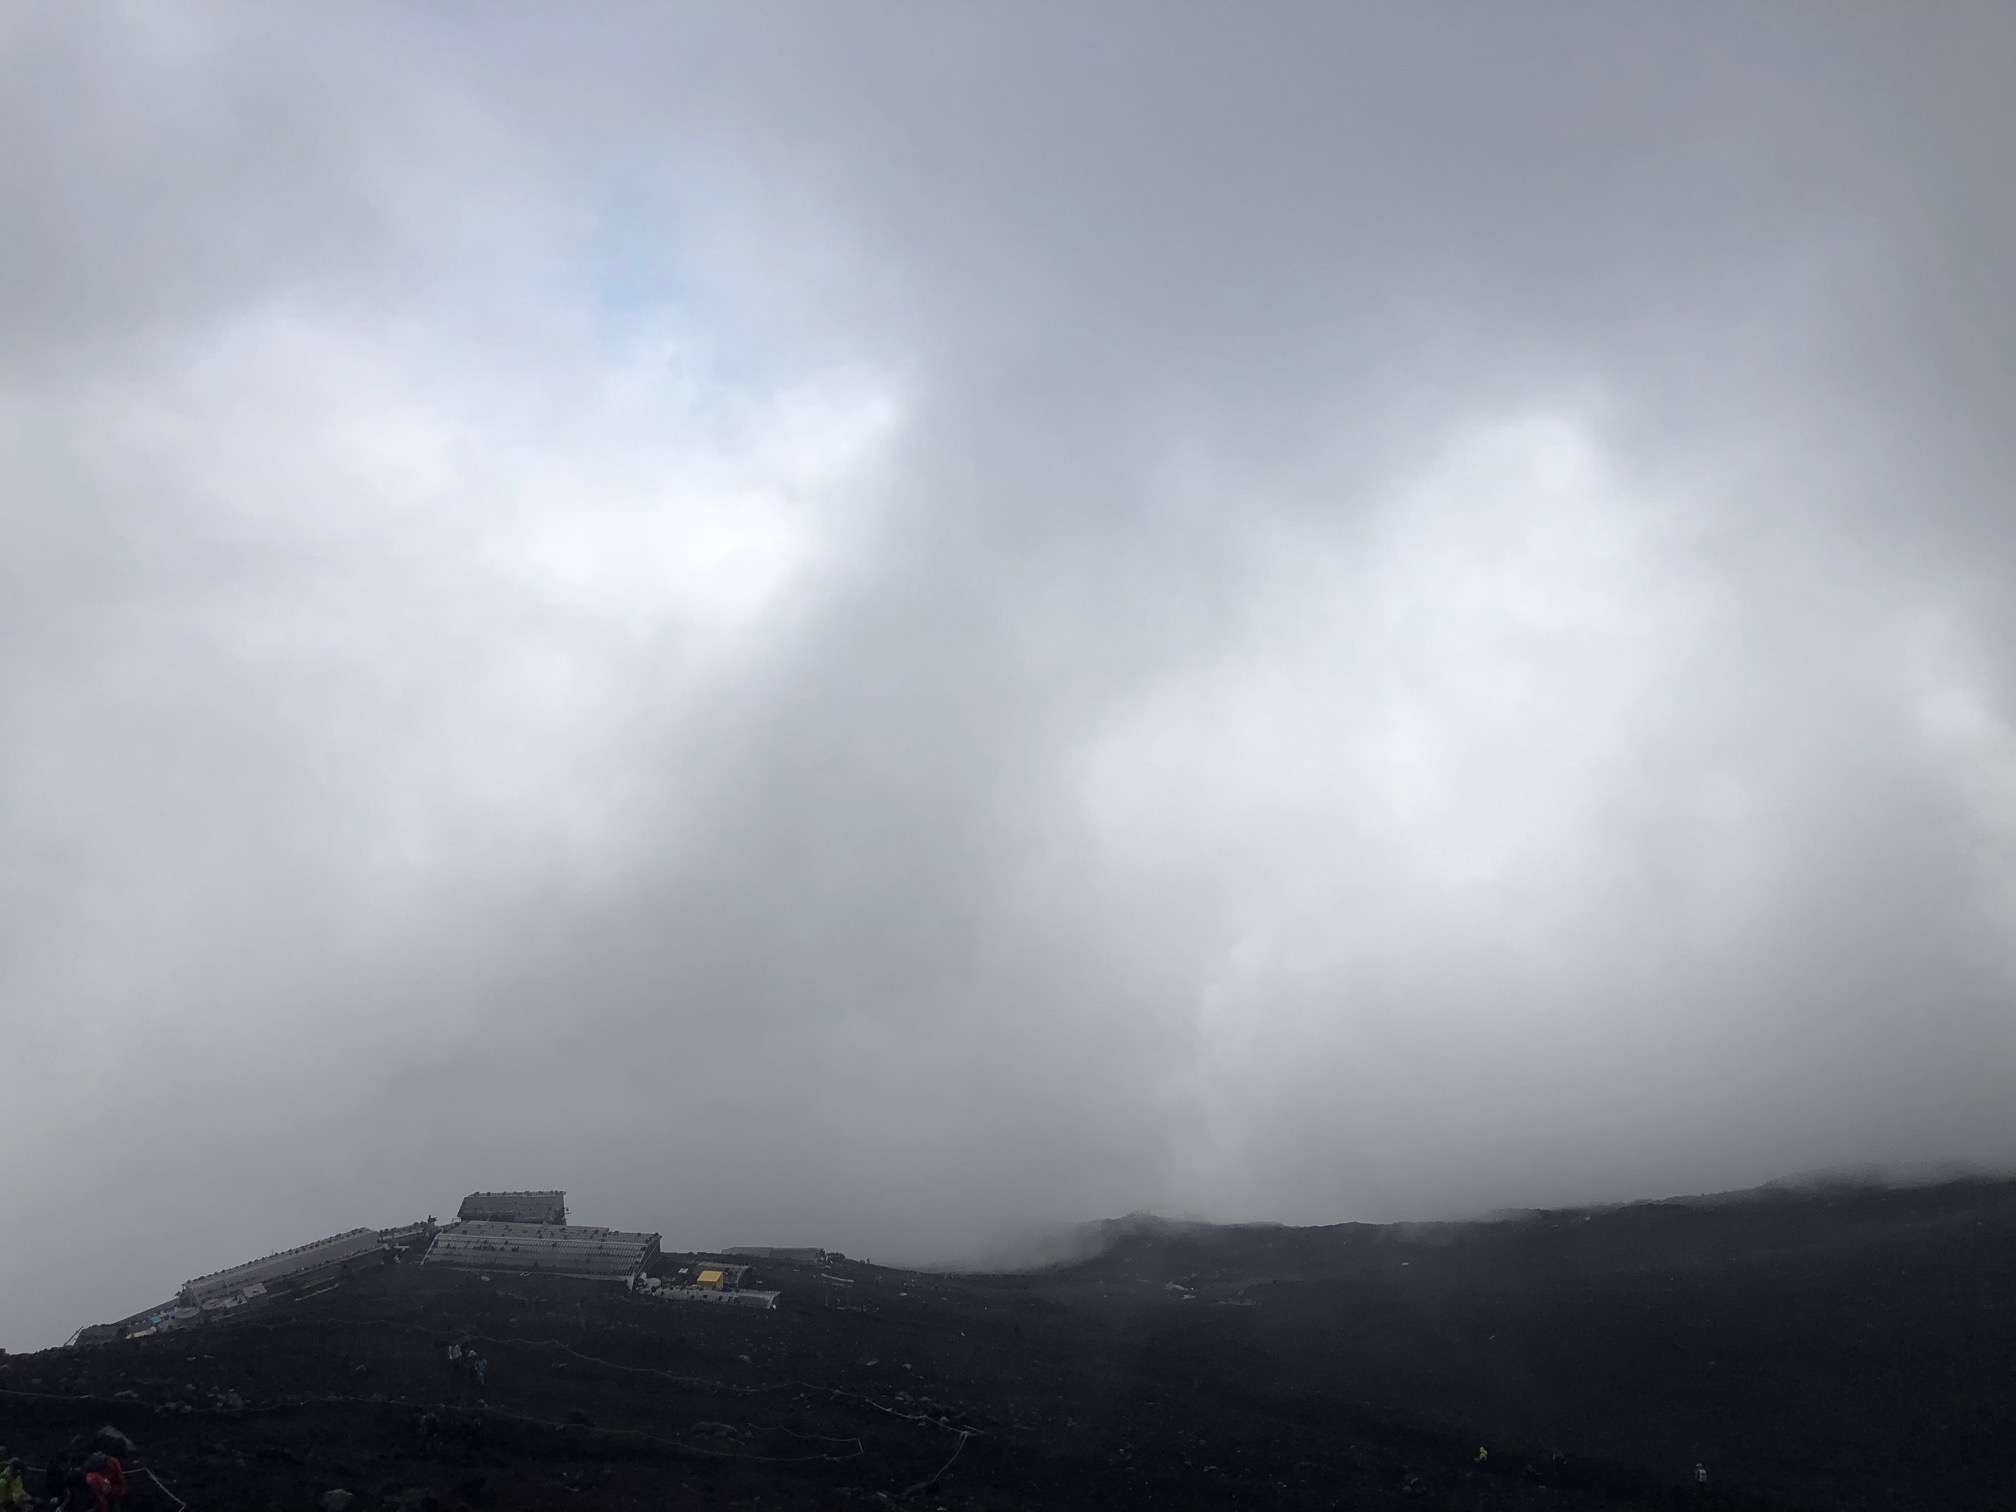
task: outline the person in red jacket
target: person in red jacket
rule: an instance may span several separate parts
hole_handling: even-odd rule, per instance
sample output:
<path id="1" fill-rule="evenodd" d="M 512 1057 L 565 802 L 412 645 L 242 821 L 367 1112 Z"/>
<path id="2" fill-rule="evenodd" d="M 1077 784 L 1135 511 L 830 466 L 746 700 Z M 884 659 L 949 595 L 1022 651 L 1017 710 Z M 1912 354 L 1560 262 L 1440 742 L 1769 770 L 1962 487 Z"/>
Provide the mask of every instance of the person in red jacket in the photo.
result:
<path id="1" fill-rule="evenodd" d="M 86 1480 L 96 1502 L 96 1512 L 120 1512 L 127 1489 L 127 1483 L 122 1464 L 117 1458 L 101 1452 L 91 1455 L 86 1462 Z"/>

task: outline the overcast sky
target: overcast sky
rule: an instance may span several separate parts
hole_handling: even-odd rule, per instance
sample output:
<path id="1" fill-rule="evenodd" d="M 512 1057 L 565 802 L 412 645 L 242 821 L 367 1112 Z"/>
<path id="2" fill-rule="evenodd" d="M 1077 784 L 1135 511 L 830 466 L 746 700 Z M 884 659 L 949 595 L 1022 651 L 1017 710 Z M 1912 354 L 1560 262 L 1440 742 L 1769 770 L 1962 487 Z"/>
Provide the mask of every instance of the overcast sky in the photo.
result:
<path id="1" fill-rule="evenodd" d="M 1822 1166 L 2016 1161 L 2016 368 L 2015 8 L 1976 6 L 734 4 L 17 7 L 0 33 L 0 1344 L 36 1347 L 165 1297 L 184 1277 L 341 1229 L 448 1213 L 470 1188 L 565 1186 L 580 1219 L 662 1231 L 668 1246 L 818 1242 L 900 1263 L 988 1254 L 1032 1229 L 1139 1209 L 1300 1222 L 1416 1217 L 1727 1188 Z"/>

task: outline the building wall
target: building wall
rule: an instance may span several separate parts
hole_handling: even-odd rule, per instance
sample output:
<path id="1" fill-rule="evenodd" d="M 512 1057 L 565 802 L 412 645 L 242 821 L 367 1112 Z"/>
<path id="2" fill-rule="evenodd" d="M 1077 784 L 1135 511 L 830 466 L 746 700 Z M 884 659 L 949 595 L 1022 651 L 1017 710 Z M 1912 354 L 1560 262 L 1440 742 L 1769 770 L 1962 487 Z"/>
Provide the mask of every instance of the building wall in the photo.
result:
<path id="1" fill-rule="evenodd" d="M 659 1235 L 598 1228 L 471 1222 L 446 1226 L 436 1236 L 425 1257 L 424 1264 L 505 1272 L 557 1274 L 621 1280 L 642 1271 L 659 1253 Z"/>

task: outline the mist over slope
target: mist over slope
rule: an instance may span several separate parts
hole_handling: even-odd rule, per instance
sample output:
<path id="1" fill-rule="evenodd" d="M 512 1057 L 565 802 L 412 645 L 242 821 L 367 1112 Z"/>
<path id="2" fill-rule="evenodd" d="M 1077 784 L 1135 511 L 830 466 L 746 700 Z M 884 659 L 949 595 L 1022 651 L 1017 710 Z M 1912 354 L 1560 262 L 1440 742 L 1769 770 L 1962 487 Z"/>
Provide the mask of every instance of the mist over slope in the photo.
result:
<path id="1" fill-rule="evenodd" d="M 1130 1254 L 1155 1255 L 1160 1270 L 1172 1255 L 1233 1257 L 1300 1276 L 1305 1266 L 1348 1265 L 1364 1240 L 1435 1245 L 1461 1242 L 1490 1245 L 1498 1254 L 1515 1252 L 1538 1232 L 1579 1232 L 1562 1226 L 1605 1220 L 1592 1234 L 1609 1247 L 1627 1241 L 1642 1248 L 1644 1259 L 1679 1258 L 1665 1247 L 1681 1235 L 1722 1259 L 1733 1259 L 1745 1244 L 1782 1245 L 1804 1230 L 1817 1245 L 1839 1242 L 1851 1228 L 1911 1226 L 1962 1194 L 2000 1192 L 2016 1178 L 1993 1170 L 1932 1166 L 1871 1166 L 1814 1170 L 1748 1188 L 1557 1210 L 1510 1209 L 1470 1218 L 1297 1226 L 1278 1222 L 1217 1223 L 1192 1215 L 1166 1215 L 1145 1211 L 1048 1230 L 997 1246 L 975 1263 L 935 1268 L 977 1272 L 1056 1271 L 1105 1263 L 1124 1270 Z M 1715 1222 L 1694 1222 L 1677 1216 L 1696 1209 L 1711 1211 Z"/>

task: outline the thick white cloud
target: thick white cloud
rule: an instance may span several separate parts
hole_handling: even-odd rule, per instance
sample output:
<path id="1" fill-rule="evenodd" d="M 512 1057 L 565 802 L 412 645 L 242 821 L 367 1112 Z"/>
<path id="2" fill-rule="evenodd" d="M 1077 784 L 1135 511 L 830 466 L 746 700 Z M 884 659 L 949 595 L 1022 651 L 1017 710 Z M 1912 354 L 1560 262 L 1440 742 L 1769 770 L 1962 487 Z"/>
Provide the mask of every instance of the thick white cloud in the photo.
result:
<path id="1" fill-rule="evenodd" d="M 670 1243 L 815 1239 L 894 1259 L 965 1254 L 1020 1229 L 1152 1204 L 1232 1216 L 1410 1216 L 1735 1183 L 1827 1163 L 2010 1158 L 2011 855 L 2006 326 L 2006 17 L 1600 17 L 1576 7 L 1435 17 L 741 7 L 657 8 L 45 13 L 10 18 L 0 59 L 0 348 L 0 1007 L 11 1068 L 0 1201 L 41 1221 L 0 1246 L 0 1334 L 41 1342 L 255 1249 L 447 1206 L 470 1186 L 565 1184 L 585 1215 L 664 1228 Z"/>

